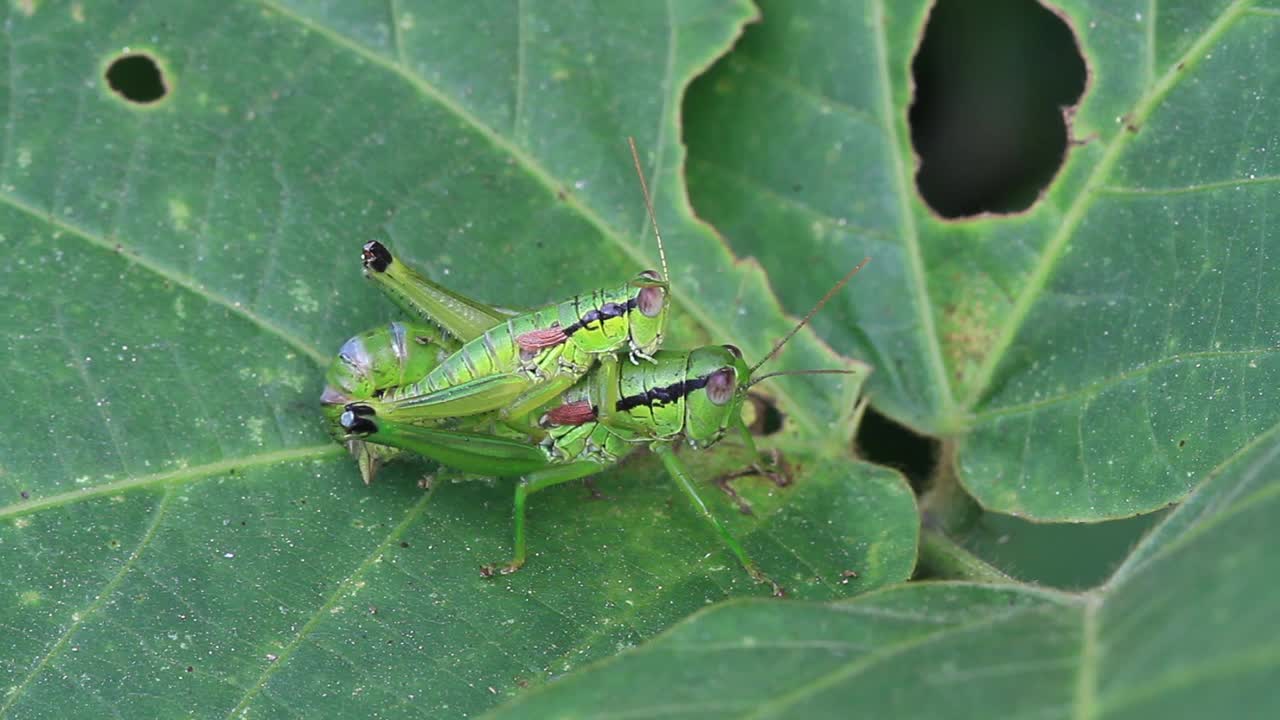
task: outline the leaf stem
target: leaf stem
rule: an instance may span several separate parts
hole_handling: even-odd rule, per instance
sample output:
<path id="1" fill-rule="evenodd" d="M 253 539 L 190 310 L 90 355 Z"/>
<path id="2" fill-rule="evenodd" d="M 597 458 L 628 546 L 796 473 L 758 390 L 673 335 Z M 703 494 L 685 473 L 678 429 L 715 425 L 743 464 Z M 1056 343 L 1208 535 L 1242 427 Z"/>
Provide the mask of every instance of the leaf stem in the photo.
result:
<path id="1" fill-rule="evenodd" d="M 964 548 L 951 538 L 936 530 L 924 529 L 921 534 L 920 551 L 917 573 L 936 579 L 965 580 L 997 584 L 1017 583 L 1017 581 Z"/>

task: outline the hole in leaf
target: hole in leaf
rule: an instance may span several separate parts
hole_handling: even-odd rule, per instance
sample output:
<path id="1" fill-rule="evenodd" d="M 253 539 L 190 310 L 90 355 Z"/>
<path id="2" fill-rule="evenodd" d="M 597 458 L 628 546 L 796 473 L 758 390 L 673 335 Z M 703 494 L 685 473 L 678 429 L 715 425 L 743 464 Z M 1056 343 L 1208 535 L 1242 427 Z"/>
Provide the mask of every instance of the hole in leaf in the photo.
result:
<path id="1" fill-rule="evenodd" d="M 918 494 L 923 491 L 941 455 L 941 443 L 933 438 L 921 435 L 879 413 L 872 408 L 868 408 L 859 427 L 855 440 L 859 456 L 870 462 L 894 468 L 903 473 Z"/>
<path id="2" fill-rule="evenodd" d="M 913 146 L 921 158 L 917 181 L 922 198 L 942 217 L 953 218 L 987 212 L 1006 213 L 1024 210 L 1032 205 L 1062 164 L 1070 135 L 1062 109 L 1076 104 L 1086 84 L 1086 68 L 1071 30 L 1060 17 L 1033 0 L 937 0 L 912 67 L 916 90 L 909 116 Z"/>
<path id="3" fill-rule="evenodd" d="M 754 415 L 750 423 L 749 428 L 754 435 L 770 435 L 780 431 L 783 425 L 784 416 L 771 399 L 752 392 L 747 396 L 754 409 Z"/>
<path id="4" fill-rule="evenodd" d="M 105 77 L 109 85 L 115 92 L 131 102 L 146 104 L 158 101 L 167 94 L 167 89 L 161 69 L 153 58 L 144 54 L 126 54 L 114 59 L 106 70 Z"/>

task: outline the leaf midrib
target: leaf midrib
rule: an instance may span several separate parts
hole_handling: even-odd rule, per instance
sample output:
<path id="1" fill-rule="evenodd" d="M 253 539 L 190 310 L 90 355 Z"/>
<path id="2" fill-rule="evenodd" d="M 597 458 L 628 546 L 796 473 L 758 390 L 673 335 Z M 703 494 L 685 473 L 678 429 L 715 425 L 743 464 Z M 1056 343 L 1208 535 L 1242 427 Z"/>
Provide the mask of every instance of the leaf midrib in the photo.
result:
<path id="1" fill-rule="evenodd" d="M 164 280 L 214 304 L 223 307 L 292 347 L 320 367 L 327 366 L 331 358 L 310 344 L 269 319 L 249 309 L 245 304 L 235 300 L 200 283 L 190 276 L 156 262 L 122 244 L 117 246 L 98 234 L 67 219 L 55 215 L 52 210 L 41 210 L 25 199 L 6 189 L 0 189 L 0 202 L 82 240 L 99 249 L 119 256 L 127 262 L 144 269 Z"/>
<path id="2" fill-rule="evenodd" d="M 163 485 L 169 483 L 181 484 L 251 467 L 266 466 L 292 462 L 323 459 L 342 454 L 346 449 L 335 443 L 323 444 L 223 459 L 208 463 L 149 474 L 133 476 L 120 480 L 97 484 L 40 498 L 30 499 L 0 507 L 0 519 L 19 516 L 42 510 L 131 490 Z"/>

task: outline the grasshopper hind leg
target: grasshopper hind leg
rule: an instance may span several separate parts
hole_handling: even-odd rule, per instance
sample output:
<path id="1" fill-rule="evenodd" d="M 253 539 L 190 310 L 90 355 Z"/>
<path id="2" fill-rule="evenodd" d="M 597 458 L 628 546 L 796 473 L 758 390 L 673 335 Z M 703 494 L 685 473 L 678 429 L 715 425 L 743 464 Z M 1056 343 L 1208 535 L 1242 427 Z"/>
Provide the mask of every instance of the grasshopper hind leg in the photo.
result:
<path id="1" fill-rule="evenodd" d="M 602 471 L 606 466 L 599 463 L 583 461 L 550 467 L 527 474 L 516 485 L 514 500 L 514 551 L 512 559 L 506 563 L 493 563 L 482 566 L 480 572 L 483 577 L 492 577 L 496 574 L 504 575 L 514 573 L 524 565 L 526 558 L 525 518 L 527 497 L 531 494 L 552 486 L 589 476 Z"/>
<path id="2" fill-rule="evenodd" d="M 695 482 L 682 462 L 677 458 L 671 444 L 662 442 L 654 442 L 649 446 L 662 461 L 669 474 L 697 510 L 716 530 L 726 547 L 732 552 L 749 575 L 757 582 L 771 585 L 774 597 L 784 597 L 785 589 L 762 572 L 750 558 L 740 544 L 710 510 L 697 491 Z"/>

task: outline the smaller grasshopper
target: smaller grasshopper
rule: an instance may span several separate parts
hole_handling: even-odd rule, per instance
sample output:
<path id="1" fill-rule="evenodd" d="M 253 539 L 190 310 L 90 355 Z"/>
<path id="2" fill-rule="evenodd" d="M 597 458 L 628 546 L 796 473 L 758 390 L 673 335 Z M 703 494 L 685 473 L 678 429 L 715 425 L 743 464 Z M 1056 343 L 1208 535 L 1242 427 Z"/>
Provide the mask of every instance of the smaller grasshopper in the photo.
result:
<path id="1" fill-rule="evenodd" d="M 754 579 L 771 584 L 777 596 L 783 588 L 763 574 L 699 496 L 694 479 L 673 451 L 681 439 L 697 450 L 717 443 L 731 426 L 737 429 L 756 458 L 760 457 L 740 412 L 749 387 L 767 378 L 787 374 L 852 372 L 844 370 L 815 370 L 771 373 L 752 379 L 752 375 L 779 351 L 867 261 L 863 261 L 829 290 L 813 309 L 756 364 L 748 367 L 740 351 L 732 345 L 708 346 L 686 351 L 658 351 L 652 364 L 630 365 L 613 358 L 603 359 L 594 371 L 545 410 L 538 422 L 548 433 L 539 443 L 483 433 L 423 426 L 406 420 L 401 413 L 388 418 L 374 401 L 348 403 L 338 421 L 352 438 L 412 451 L 464 472 L 494 476 L 520 476 L 514 500 L 514 557 L 502 566 L 485 565 L 483 575 L 515 573 L 526 561 L 525 506 L 528 495 L 551 486 L 598 473 L 613 465 L 640 445 L 647 445 L 662 461 L 671 477 Z M 753 469 L 764 472 L 758 461 Z"/>

